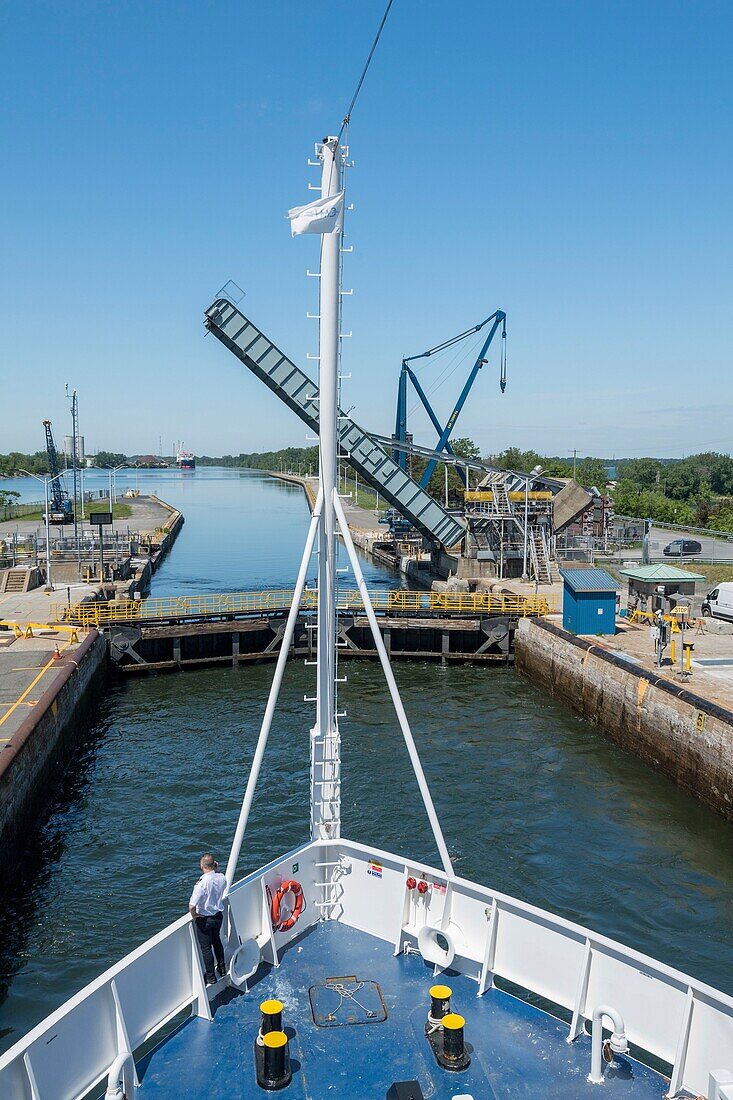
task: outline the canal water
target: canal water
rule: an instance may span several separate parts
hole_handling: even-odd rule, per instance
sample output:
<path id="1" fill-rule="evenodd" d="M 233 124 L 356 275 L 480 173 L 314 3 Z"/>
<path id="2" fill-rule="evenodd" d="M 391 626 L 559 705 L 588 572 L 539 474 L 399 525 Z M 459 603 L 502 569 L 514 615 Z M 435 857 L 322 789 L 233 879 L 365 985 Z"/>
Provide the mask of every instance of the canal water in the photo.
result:
<path id="1" fill-rule="evenodd" d="M 590 926 L 733 994 L 733 851 L 730 828 L 628 753 L 619 750 L 510 670 L 412 663 L 397 665 L 396 672 L 448 842 L 460 873 Z M 161 675 L 115 683 L 102 701 L 83 756 L 56 795 L 48 819 L 38 825 L 18 889 L 4 897 L 0 921 L 0 1048 L 5 1048 L 107 966 L 185 910 L 201 851 L 212 850 L 226 857 L 272 673 L 272 665 Z M 184 532 L 154 582 L 154 594 L 291 584 L 308 518 L 303 494 L 257 475 L 201 469 L 192 477 L 157 475 L 159 493 L 186 512 Z M 352 662 L 342 692 L 344 834 L 435 862 L 430 832 L 377 665 Z M 302 696 L 312 693 L 312 669 L 295 662 L 289 667 L 240 866 L 244 872 L 308 837 L 308 730 L 314 715 Z M 372 564 L 369 583 L 393 584 L 396 580 Z"/>

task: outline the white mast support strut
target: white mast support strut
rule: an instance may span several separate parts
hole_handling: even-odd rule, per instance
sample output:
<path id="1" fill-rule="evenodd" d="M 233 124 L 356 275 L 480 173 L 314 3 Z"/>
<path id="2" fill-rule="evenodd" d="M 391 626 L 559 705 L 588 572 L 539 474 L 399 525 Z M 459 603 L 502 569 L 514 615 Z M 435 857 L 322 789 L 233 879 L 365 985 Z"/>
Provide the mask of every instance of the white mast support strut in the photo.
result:
<path id="1" fill-rule="evenodd" d="M 333 500 L 340 530 L 364 605 L 369 624 L 394 706 L 437 847 L 446 875 L 450 878 L 454 878 L 454 871 L 427 782 L 382 637 L 341 503 L 338 495 L 335 491 Z"/>
<path id="2" fill-rule="evenodd" d="M 334 839 L 340 837 L 340 748 L 336 709 L 336 556 L 335 519 L 332 501 L 336 484 L 340 306 L 341 233 L 332 232 L 321 234 L 320 296 L 319 305 L 319 438 L 320 482 L 324 503 L 319 530 L 317 657 L 317 709 L 315 726 L 311 731 L 311 834 L 313 839 Z M 342 186 L 343 153 L 337 137 L 326 137 L 320 146 L 318 154 L 322 169 L 321 195 L 324 200 L 340 191 Z"/>
<path id="3" fill-rule="evenodd" d="M 228 888 L 232 884 L 234 877 L 269 735 L 296 623 L 319 523 L 323 510 L 323 493 L 319 491 L 310 524 L 298 574 L 265 711 L 251 767 L 225 874 Z"/>

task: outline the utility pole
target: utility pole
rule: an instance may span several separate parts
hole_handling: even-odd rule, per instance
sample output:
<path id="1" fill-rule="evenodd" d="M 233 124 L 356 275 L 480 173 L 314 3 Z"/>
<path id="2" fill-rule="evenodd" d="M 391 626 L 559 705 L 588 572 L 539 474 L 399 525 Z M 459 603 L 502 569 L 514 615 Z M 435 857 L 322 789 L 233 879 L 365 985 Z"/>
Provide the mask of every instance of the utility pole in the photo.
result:
<path id="1" fill-rule="evenodd" d="M 576 467 L 577 449 L 573 448 L 573 480 L 575 480 L 576 474 Z"/>

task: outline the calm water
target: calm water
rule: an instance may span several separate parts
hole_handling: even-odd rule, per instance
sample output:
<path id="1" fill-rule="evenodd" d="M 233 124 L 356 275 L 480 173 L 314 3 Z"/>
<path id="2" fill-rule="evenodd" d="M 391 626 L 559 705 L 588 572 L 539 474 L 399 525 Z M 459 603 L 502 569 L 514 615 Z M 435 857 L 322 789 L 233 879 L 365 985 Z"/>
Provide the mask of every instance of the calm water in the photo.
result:
<path id="1" fill-rule="evenodd" d="M 200 466 L 196 471 L 162 470 L 120 471 L 117 476 L 118 497 L 126 486 L 147 494 L 153 493 L 183 512 L 186 520 L 182 536 L 154 579 L 154 594 L 160 596 L 194 592 L 216 592 L 294 584 L 309 519 L 305 496 L 300 487 L 270 478 L 260 472 Z M 33 478 L 2 479 L 2 489 L 20 492 L 22 501 L 37 501 L 44 490 Z M 369 584 L 399 586 L 400 578 L 364 557 L 361 564 Z M 84 490 L 107 490 L 108 478 L 104 471 L 89 470 L 85 473 Z M 341 584 L 350 584 L 350 574 L 342 575 Z M 316 561 L 314 556 L 311 577 L 315 581 Z"/>
<path id="2" fill-rule="evenodd" d="M 591 926 L 733 993 L 733 852 L 730 828 L 631 756 L 615 748 L 509 671 L 403 663 L 396 670 L 457 871 Z M 185 910 L 200 851 L 211 848 L 224 855 L 231 837 L 273 667 L 261 666 L 132 679 L 114 686 L 100 708 L 87 748 L 35 838 L 21 886 L 3 905 L 0 933 L 0 1044 L 4 1048 L 106 966 Z M 154 584 L 156 594 L 202 588 L 215 591 L 292 582 L 308 516 L 303 494 L 256 476 L 206 470 L 183 482 L 180 475 L 157 475 L 159 493 L 187 513 L 185 530 Z M 350 714 L 344 722 L 343 830 L 351 837 L 435 861 L 436 855 L 402 742 L 376 664 L 350 663 L 341 697 Z M 253 868 L 308 836 L 308 732 L 313 713 L 302 697 L 312 688 L 312 670 L 294 662 L 288 670 L 240 869 Z M 383 571 L 371 566 L 371 583 L 395 583 Z"/>

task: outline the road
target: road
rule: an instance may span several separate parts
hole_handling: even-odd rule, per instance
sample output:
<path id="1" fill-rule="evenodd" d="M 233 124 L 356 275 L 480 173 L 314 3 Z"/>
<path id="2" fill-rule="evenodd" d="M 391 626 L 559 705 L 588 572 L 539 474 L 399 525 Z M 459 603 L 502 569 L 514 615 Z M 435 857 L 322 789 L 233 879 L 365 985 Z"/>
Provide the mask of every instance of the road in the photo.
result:
<path id="1" fill-rule="evenodd" d="M 650 554 L 653 561 L 663 561 L 673 564 L 677 563 L 681 560 L 685 562 L 693 562 L 697 559 L 708 562 L 733 562 L 733 543 L 725 539 L 662 528 L 652 527 L 650 534 Z M 687 555 L 683 558 L 663 555 L 664 547 L 678 538 L 693 539 L 701 544 L 701 552 L 697 555 L 691 556 Z M 636 548 L 620 552 L 624 560 L 640 560 L 642 555 L 641 549 Z"/>

